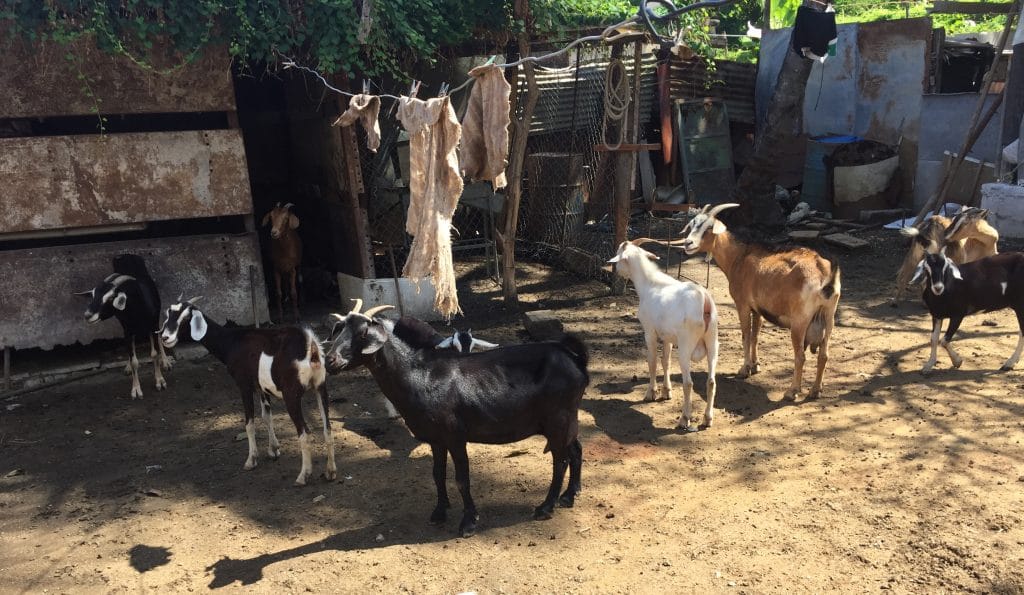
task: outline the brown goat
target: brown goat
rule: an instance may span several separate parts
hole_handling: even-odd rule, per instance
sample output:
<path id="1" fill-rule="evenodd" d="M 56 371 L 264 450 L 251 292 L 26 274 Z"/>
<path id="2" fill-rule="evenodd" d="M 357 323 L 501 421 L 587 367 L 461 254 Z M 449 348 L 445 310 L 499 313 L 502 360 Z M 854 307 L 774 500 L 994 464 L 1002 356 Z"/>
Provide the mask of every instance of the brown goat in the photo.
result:
<path id="1" fill-rule="evenodd" d="M 905 294 L 914 271 L 926 254 L 939 254 L 945 247 L 945 254 L 955 264 L 963 264 L 997 253 L 998 231 L 987 223 L 988 210 L 972 207 L 965 207 L 951 219 L 937 215 L 912 227 L 902 229 L 900 233 L 914 239 L 897 274 L 896 291 L 892 303 L 898 302 Z"/>
<path id="2" fill-rule="evenodd" d="M 744 363 L 738 374 L 743 378 L 758 371 L 757 341 L 763 317 L 776 325 L 790 329 L 794 356 L 794 371 L 791 388 L 783 396 L 795 400 L 801 389 L 806 347 L 817 353 L 817 375 L 807 398 L 814 398 L 820 395 L 824 370 L 828 357 L 828 346 L 841 293 L 839 266 L 807 248 L 795 247 L 778 249 L 740 240 L 715 216 L 723 210 L 739 206 L 734 203 L 704 207 L 684 228 L 682 246 L 688 255 L 707 251 L 728 279 L 730 293 L 738 309 L 744 352 Z"/>
<path id="3" fill-rule="evenodd" d="M 264 216 L 261 226 L 270 225 L 271 247 L 270 252 L 274 273 L 279 322 L 283 317 L 282 277 L 288 277 L 294 320 L 299 321 L 297 281 L 298 272 L 302 259 L 302 242 L 296 230 L 299 226 L 301 220 L 291 211 L 292 203 L 285 204 L 277 203 L 273 209 Z"/>

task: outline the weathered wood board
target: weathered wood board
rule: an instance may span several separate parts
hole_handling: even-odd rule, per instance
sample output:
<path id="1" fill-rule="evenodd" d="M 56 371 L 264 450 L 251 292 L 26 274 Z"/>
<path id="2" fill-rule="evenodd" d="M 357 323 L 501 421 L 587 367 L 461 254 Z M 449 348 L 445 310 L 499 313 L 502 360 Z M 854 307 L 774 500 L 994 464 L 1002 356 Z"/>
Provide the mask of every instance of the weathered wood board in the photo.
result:
<path id="1" fill-rule="evenodd" d="M 12 138 L 0 139 L 0 204 L 4 205 L 4 217 L 0 219 L 0 233 L 123 224 L 150 221 L 246 214 L 252 211 L 248 174 L 240 129 L 95 135 Z"/>
<path id="2" fill-rule="evenodd" d="M 122 114 L 232 111 L 236 109 L 230 66 L 230 57 L 225 47 L 212 47 L 200 52 L 191 63 L 182 55 L 150 57 L 157 62 L 156 69 L 145 69 L 123 56 L 115 56 L 97 49 L 92 38 L 82 38 L 65 47 L 55 43 L 29 44 L 19 39 L 8 39 L 0 44 L 0 90 L 0 118 L 27 118 L 103 114 Z M 83 90 L 80 74 L 88 81 L 89 92 Z"/>
<path id="3" fill-rule="evenodd" d="M 122 337 L 121 326 L 113 319 L 90 325 L 82 318 L 88 299 L 72 293 L 90 289 L 111 272 L 111 260 L 116 255 L 130 252 L 142 256 L 159 289 L 164 308 L 182 292 L 188 297 L 204 295 L 204 313 L 217 322 L 228 320 L 241 324 L 254 324 L 254 310 L 251 287 L 255 287 L 255 312 L 261 322 L 269 319 L 264 284 L 256 233 L 231 236 L 221 235 L 190 236 L 5 251 L 0 253 L 0 301 L 4 308 L 4 316 L 0 317 L 0 347 L 50 349 L 56 345 L 87 344 L 97 339 Z"/>

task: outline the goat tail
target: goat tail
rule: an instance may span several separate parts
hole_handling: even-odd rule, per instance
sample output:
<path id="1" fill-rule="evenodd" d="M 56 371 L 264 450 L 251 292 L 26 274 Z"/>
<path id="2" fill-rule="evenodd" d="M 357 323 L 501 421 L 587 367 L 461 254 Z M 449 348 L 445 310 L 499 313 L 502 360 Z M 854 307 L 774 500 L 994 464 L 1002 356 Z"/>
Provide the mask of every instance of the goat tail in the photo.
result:
<path id="1" fill-rule="evenodd" d="M 825 299 L 829 300 L 841 291 L 840 269 L 837 263 L 831 260 L 830 263 L 831 273 L 829 279 L 821 289 L 821 292 Z"/>
<path id="2" fill-rule="evenodd" d="M 589 361 L 589 354 L 586 346 L 581 339 L 572 334 L 565 334 L 559 342 L 570 354 L 573 360 L 575 361 L 582 371 L 586 372 Z"/>

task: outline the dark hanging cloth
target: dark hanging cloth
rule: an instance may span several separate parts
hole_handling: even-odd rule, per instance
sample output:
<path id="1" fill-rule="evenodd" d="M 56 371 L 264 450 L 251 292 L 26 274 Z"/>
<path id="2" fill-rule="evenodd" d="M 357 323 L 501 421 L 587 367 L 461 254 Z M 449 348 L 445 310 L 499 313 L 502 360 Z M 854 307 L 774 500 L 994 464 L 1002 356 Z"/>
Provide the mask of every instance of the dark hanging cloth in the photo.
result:
<path id="1" fill-rule="evenodd" d="M 836 12 L 820 12 L 804 5 L 798 8 L 792 36 L 792 48 L 797 54 L 812 59 L 821 58 L 827 55 L 829 42 L 837 37 L 837 31 L 835 19 Z M 814 53 L 814 57 L 806 54 L 806 52 Z"/>

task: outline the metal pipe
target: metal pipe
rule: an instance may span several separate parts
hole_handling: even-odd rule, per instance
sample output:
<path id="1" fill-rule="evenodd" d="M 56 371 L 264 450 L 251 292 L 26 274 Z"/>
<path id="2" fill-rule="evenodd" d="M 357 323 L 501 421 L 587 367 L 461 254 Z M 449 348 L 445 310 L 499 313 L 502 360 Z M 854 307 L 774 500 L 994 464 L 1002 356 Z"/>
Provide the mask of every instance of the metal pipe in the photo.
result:
<path id="1" fill-rule="evenodd" d="M 111 233 L 121 233 L 146 230 L 148 223 L 117 224 L 75 228 L 62 228 L 50 230 L 26 231 L 0 234 L 0 241 L 22 240 L 29 239 L 42 239 L 64 237 L 71 237 Z"/>

